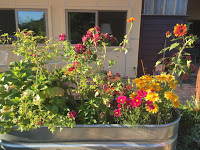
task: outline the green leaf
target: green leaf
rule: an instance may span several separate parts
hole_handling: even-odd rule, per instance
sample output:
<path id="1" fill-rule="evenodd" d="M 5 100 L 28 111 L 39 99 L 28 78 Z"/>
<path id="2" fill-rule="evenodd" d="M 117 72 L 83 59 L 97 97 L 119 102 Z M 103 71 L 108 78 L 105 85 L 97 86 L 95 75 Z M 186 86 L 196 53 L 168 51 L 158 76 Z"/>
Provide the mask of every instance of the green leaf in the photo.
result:
<path id="1" fill-rule="evenodd" d="M 116 61 L 114 60 L 109 60 L 109 67 L 113 66 L 114 64 L 115 66 Z"/>
<path id="2" fill-rule="evenodd" d="M 120 48 L 116 48 L 112 51 L 118 51 L 119 49 Z"/>
<path id="3" fill-rule="evenodd" d="M 58 106 L 54 105 L 53 105 L 51 109 L 51 111 L 55 114 L 57 114 L 59 110 Z"/>
<path id="4" fill-rule="evenodd" d="M 167 47 L 163 49 L 157 54 L 160 54 L 168 50 L 170 47 Z"/>
<path id="5" fill-rule="evenodd" d="M 173 43 L 170 47 L 169 51 L 170 50 L 171 50 L 178 47 L 179 45 L 179 43 Z"/>

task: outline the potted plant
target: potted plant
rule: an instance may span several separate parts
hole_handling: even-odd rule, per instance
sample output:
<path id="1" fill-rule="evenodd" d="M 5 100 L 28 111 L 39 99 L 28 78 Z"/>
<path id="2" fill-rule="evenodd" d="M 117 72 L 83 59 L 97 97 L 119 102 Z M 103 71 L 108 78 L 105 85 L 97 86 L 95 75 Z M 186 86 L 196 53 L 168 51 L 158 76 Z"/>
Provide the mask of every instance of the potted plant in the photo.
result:
<path id="1" fill-rule="evenodd" d="M 168 74 L 164 74 L 157 76 L 152 76 L 146 75 L 135 79 L 131 82 L 129 78 L 121 79 L 119 72 L 115 80 L 105 73 L 106 53 L 106 47 L 116 40 L 113 36 L 106 33 L 100 33 L 100 28 L 97 26 L 88 30 L 86 35 L 82 37 L 83 43 L 76 44 L 74 48 L 70 43 L 65 40 L 65 34 L 59 36 L 60 41 L 56 42 L 51 45 L 50 41 L 46 41 L 46 45 L 41 47 L 37 47 L 37 41 L 44 37 L 34 37 L 31 31 L 26 32 L 26 30 L 16 33 L 19 40 L 15 42 L 16 48 L 15 53 L 24 56 L 23 60 L 11 63 L 8 71 L 1 74 L 0 79 L 1 134 L 1 145 L 5 148 L 19 149 L 60 147 L 67 148 L 81 148 L 85 147 L 94 148 L 101 147 L 116 148 L 128 148 L 132 147 L 143 148 L 154 148 L 161 149 L 164 147 L 170 149 L 175 149 L 180 113 L 175 108 L 179 107 L 178 96 L 172 92 L 176 86 L 174 77 Z M 131 28 L 120 45 L 116 50 L 120 51 L 114 60 L 109 60 L 109 69 L 114 65 L 121 52 L 127 52 L 126 45 L 128 42 L 127 38 L 131 30 L 135 18 L 131 18 L 126 21 L 131 23 Z M 52 72 L 48 72 L 47 65 L 49 60 L 57 59 L 61 57 L 67 62 L 67 66 L 60 69 L 56 69 Z M 133 85 L 137 85 L 135 89 Z"/>

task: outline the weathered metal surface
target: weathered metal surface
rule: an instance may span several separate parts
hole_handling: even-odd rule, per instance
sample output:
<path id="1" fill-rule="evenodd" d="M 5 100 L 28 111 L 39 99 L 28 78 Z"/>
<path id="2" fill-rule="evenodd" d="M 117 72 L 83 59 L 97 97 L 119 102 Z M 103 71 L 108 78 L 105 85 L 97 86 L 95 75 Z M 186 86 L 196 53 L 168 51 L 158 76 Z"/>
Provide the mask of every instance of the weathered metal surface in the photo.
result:
<path id="1" fill-rule="evenodd" d="M 83 150 L 102 149 L 100 150 L 109 149 L 125 149 L 127 150 L 134 149 L 165 150 L 172 150 L 176 149 L 176 144 L 177 134 L 180 117 L 180 113 L 177 111 L 177 119 L 173 122 L 168 124 L 160 125 L 140 125 L 136 127 L 117 125 L 77 125 L 72 128 L 66 127 L 60 133 L 59 128 L 53 135 L 46 127 L 42 127 L 38 129 L 32 130 L 26 132 L 22 132 L 14 130 L 9 133 L 4 135 L 0 135 L 1 143 L 2 147 L 8 150 L 26 149 L 45 150 L 66 150 L 73 149 L 78 150 L 85 149 Z"/>

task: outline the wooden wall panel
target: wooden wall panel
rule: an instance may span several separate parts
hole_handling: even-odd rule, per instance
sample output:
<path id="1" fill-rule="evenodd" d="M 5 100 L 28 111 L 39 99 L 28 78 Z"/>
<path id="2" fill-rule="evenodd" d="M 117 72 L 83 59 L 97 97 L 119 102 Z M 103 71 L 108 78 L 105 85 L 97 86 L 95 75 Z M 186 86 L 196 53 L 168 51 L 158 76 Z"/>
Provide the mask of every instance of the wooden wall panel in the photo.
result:
<path id="1" fill-rule="evenodd" d="M 27 5 L 41 6 L 47 6 L 48 4 L 48 0 L 16 0 L 16 5 L 22 5 L 20 6 Z"/>
<path id="2" fill-rule="evenodd" d="M 98 0 L 98 6 L 107 6 L 105 7 L 109 6 L 113 7 L 118 6 L 125 7 L 129 7 L 129 0 Z"/>
<path id="3" fill-rule="evenodd" d="M 65 0 L 65 7 L 73 6 L 74 7 L 90 6 L 96 6 L 96 0 Z"/>

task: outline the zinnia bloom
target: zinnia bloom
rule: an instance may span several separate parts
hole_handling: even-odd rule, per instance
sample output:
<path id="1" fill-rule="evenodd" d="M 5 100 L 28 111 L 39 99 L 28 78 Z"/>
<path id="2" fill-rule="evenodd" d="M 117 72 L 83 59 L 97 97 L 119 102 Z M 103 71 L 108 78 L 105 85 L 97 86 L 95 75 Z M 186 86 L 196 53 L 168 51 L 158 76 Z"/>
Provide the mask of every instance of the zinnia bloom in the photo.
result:
<path id="1" fill-rule="evenodd" d="M 76 113 L 73 109 L 70 113 L 69 111 L 69 118 L 75 118 L 77 115 L 77 111 Z"/>
<path id="2" fill-rule="evenodd" d="M 87 50 L 85 49 L 87 49 L 85 45 L 78 43 L 77 45 L 76 43 L 75 49 L 76 53 L 81 54 Z"/>
<path id="3" fill-rule="evenodd" d="M 142 90 L 138 91 L 137 90 L 138 95 L 142 97 L 146 97 L 147 96 L 147 92 Z"/>
<path id="4" fill-rule="evenodd" d="M 127 22 L 132 22 L 136 20 L 133 16 L 132 18 L 128 19 Z"/>
<path id="5" fill-rule="evenodd" d="M 135 107 L 139 107 L 139 106 L 141 103 L 141 97 L 139 95 L 133 99 L 132 98 L 132 102 L 129 104 L 134 108 Z"/>
<path id="6" fill-rule="evenodd" d="M 121 116 L 121 109 L 115 109 L 114 112 L 114 117 L 118 117 Z"/>
<path id="7" fill-rule="evenodd" d="M 117 103 L 124 104 L 125 100 L 126 102 L 127 97 L 125 96 L 120 96 L 116 99 L 117 101 Z"/>
<path id="8" fill-rule="evenodd" d="M 182 23 L 181 25 L 177 24 L 178 25 L 174 26 L 174 35 L 180 37 L 185 35 L 187 31 L 187 25 L 185 24 L 183 25 Z"/>

